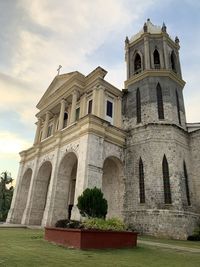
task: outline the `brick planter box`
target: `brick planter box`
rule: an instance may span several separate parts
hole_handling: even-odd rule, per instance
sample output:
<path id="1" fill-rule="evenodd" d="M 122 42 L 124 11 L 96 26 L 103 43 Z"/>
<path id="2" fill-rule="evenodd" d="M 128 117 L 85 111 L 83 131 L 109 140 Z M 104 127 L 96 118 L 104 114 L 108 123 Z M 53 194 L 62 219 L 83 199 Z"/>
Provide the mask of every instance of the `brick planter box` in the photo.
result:
<path id="1" fill-rule="evenodd" d="M 45 240 L 67 247 L 82 249 L 95 249 L 118 248 L 129 248 L 133 247 L 137 245 L 137 233 L 133 232 L 125 231 L 100 231 L 96 230 L 76 229 L 57 228 L 53 227 L 45 227 Z"/>

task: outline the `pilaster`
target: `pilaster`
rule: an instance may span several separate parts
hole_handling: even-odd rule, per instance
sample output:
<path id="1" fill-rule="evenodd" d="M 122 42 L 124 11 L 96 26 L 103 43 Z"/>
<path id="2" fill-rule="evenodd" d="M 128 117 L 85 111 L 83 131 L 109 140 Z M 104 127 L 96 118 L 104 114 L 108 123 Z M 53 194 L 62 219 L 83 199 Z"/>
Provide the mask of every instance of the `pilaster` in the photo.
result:
<path id="1" fill-rule="evenodd" d="M 102 86 L 100 86 L 99 89 L 99 94 L 98 99 L 99 103 L 98 108 L 97 116 L 103 119 L 105 119 L 105 88 Z"/>
<path id="2" fill-rule="evenodd" d="M 36 155 L 33 170 L 31 181 L 29 189 L 29 191 L 27 199 L 26 207 L 23 214 L 21 222 L 21 224 L 27 225 L 29 224 L 31 211 L 32 205 L 33 204 L 32 202 L 35 190 L 37 174 L 38 172 L 38 168 L 39 152 L 39 148 L 38 151 L 37 150 Z"/>
<path id="3" fill-rule="evenodd" d="M 117 97 L 115 100 L 114 111 L 114 124 L 116 127 L 120 127 L 121 129 L 122 123 L 122 102 L 121 104 L 122 100 L 121 97 Z"/>
<path id="4" fill-rule="evenodd" d="M 86 94 L 83 94 L 82 98 L 81 96 L 80 105 L 80 118 L 85 116 L 86 114 L 87 101 Z"/>
<path id="5" fill-rule="evenodd" d="M 44 125 L 43 130 L 42 136 L 42 140 L 46 138 L 47 137 L 48 127 L 49 122 L 51 114 L 50 110 L 49 112 L 48 110 L 46 113 Z"/>
<path id="6" fill-rule="evenodd" d="M 42 119 L 40 118 L 38 118 L 37 127 L 34 141 L 34 145 L 38 143 L 39 142 L 40 130 L 41 132 Z"/>
<path id="7" fill-rule="evenodd" d="M 167 47 L 167 40 L 166 36 L 163 36 L 163 46 L 164 54 L 165 68 L 168 69 L 169 69 L 169 61 Z"/>
<path id="8" fill-rule="evenodd" d="M 92 114 L 96 115 L 97 117 L 98 115 L 98 105 L 99 107 L 98 94 L 99 92 L 98 87 L 95 87 L 93 90 L 93 101 L 92 110 Z"/>
<path id="9" fill-rule="evenodd" d="M 58 130 L 59 130 L 63 129 L 64 119 L 64 114 L 66 106 L 66 102 L 63 98 L 61 101 L 60 112 L 59 117 Z"/>
<path id="10" fill-rule="evenodd" d="M 145 61 L 145 69 L 148 69 L 146 70 L 150 69 L 150 60 L 149 45 L 149 41 L 148 36 L 144 36 L 144 47 Z"/>
<path id="11" fill-rule="evenodd" d="M 70 120 L 70 124 L 74 123 L 76 118 L 76 107 L 77 99 L 78 91 L 76 90 L 74 90 L 72 96 L 72 102 L 71 109 Z"/>

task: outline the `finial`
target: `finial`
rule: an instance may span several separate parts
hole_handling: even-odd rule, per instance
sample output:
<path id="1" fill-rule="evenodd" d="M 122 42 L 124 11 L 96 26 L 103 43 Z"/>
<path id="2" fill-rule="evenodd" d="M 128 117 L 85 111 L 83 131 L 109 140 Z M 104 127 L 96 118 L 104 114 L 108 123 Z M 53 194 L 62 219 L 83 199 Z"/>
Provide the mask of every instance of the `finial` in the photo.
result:
<path id="1" fill-rule="evenodd" d="M 60 70 L 62 67 L 63 66 L 59 65 L 57 71 L 58 72 L 57 75 L 59 75 L 60 74 Z"/>
<path id="2" fill-rule="evenodd" d="M 178 44 L 180 43 L 178 42 L 180 42 L 178 37 L 176 35 L 175 39 L 175 43 Z"/>
<path id="3" fill-rule="evenodd" d="M 163 23 L 162 28 L 162 32 L 166 32 L 167 28 L 164 22 Z"/>
<path id="4" fill-rule="evenodd" d="M 147 23 L 145 21 L 143 28 L 144 32 L 147 32 Z"/>
<path id="5" fill-rule="evenodd" d="M 127 37 L 126 35 L 125 44 L 129 44 L 129 40 L 128 35 Z"/>

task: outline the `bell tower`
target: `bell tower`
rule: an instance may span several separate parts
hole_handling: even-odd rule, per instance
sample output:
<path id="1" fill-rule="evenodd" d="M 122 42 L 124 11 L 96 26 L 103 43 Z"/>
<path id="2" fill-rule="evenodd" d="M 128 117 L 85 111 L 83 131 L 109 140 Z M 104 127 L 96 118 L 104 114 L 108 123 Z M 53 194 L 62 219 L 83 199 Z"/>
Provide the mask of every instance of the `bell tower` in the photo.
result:
<path id="1" fill-rule="evenodd" d="M 127 37 L 125 41 L 125 55 L 127 67 L 127 78 L 122 100 L 123 106 L 123 126 L 127 133 L 125 155 L 125 171 L 126 175 L 125 190 L 125 220 L 132 225 L 137 231 L 152 234 L 173 236 L 177 238 L 186 237 L 196 222 L 190 219 L 191 212 L 195 212 L 195 201 L 192 192 L 193 184 L 192 179 L 189 180 L 186 169 L 190 168 L 190 149 L 188 145 L 188 134 L 186 126 L 184 102 L 182 93 L 185 83 L 182 78 L 179 56 L 179 40 L 177 36 L 173 41 L 168 34 L 164 23 L 161 27 L 153 25 L 149 19 L 145 22 L 141 31 L 129 39 Z M 176 228 L 172 227 L 176 224 Z"/>
<path id="2" fill-rule="evenodd" d="M 173 41 L 168 34 L 166 25 L 163 23 L 162 27 L 156 26 L 148 19 L 140 32 L 130 38 L 126 37 L 125 44 L 125 56 L 127 71 L 127 79 L 125 82 L 126 93 L 124 97 L 123 106 L 125 127 L 131 128 L 137 126 L 152 123 L 166 123 L 175 124 L 180 127 L 186 129 L 185 120 L 185 111 L 182 91 L 185 83 L 182 79 L 181 69 L 179 57 L 179 50 L 180 48 L 178 36 Z"/>

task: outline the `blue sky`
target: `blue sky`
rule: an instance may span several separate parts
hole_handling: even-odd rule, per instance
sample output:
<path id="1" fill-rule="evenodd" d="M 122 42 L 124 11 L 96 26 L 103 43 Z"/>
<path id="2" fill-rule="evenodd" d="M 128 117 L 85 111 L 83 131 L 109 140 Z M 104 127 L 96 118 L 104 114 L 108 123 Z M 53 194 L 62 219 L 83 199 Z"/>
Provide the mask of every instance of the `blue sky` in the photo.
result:
<path id="1" fill-rule="evenodd" d="M 16 179 L 19 159 L 18 152 L 31 146 L 33 142 L 35 130 L 35 115 L 37 111 L 35 107 L 40 98 L 56 74 L 56 70 L 59 64 L 63 66 L 61 73 L 77 70 L 86 75 L 95 68 L 100 65 L 108 71 L 107 80 L 122 90 L 126 75 L 124 57 L 124 42 L 126 35 L 130 37 L 141 29 L 145 21 L 150 18 L 153 24 L 160 25 L 165 22 L 169 35 L 174 39 L 176 35 L 179 37 L 181 46 L 180 55 L 182 66 L 183 79 L 187 82 L 184 91 L 187 121 L 192 122 L 200 121 L 200 48 L 200 1 L 196 0 L 167 0 L 163 1 L 153 0 L 94 0 L 34 0 L 30 1 L 24 0 L 0 0 L 0 22 L 1 26 L 0 37 L 0 94 L 1 98 L 0 105 L 0 172 L 8 169 Z"/>

